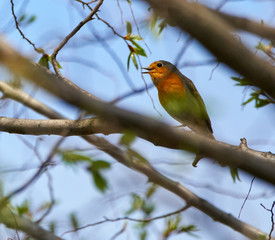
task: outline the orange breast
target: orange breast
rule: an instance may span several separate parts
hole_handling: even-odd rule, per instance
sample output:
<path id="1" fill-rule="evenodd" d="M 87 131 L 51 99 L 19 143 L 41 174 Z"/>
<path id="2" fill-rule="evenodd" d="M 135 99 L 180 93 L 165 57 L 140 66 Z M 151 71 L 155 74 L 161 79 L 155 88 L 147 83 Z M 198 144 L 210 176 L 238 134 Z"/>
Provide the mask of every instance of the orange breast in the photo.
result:
<path id="1" fill-rule="evenodd" d="M 169 76 L 159 82 L 156 87 L 157 87 L 160 96 L 163 95 L 163 96 L 168 94 L 169 95 L 174 93 L 175 94 L 185 95 L 185 88 L 183 83 L 181 79 L 177 74 L 173 73 L 172 72 Z"/>

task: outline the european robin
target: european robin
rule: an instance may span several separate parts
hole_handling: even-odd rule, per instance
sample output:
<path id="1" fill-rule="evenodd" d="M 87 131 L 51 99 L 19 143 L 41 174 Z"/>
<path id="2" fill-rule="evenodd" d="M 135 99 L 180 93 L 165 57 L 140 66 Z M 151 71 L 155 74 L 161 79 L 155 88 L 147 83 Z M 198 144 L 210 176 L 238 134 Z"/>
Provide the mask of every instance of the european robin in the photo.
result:
<path id="1" fill-rule="evenodd" d="M 204 103 L 201 97 L 192 81 L 185 76 L 171 63 L 167 61 L 160 60 L 152 63 L 148 68 L 142 68 L 148 71 L 142 73 L 149 74 L 154 84 L 158 91 L 159 100 L 161 104 L 168 114 L 179 122 L 184 126 L 188 127 L 193 131 L 204 135 L 214 139 L 213 132 L 210 120 Z M 196 158 L 193 163 L 193 166 L 196 166 L 197 162 L 204 157 L 200 154 L 197 154 Z"/>

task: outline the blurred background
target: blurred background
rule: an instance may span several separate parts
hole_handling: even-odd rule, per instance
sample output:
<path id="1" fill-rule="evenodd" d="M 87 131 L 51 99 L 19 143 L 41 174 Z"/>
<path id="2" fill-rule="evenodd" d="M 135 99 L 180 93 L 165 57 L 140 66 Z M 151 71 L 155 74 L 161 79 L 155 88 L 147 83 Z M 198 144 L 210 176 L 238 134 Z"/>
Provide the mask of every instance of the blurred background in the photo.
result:
<path id="1" fill-rule="evenodd" d="M 147 3 L 142 1 L 106 0 L 101 7 L 98 16 L 110 24 L 116 32 L 123 36 L 127 35 L 126 20 L 131 23 L 133 33 L 145 39 L 136 42 L 145 50 L 147 57 L 140 56 L 137 70 L 131 60 L 127 72 L 127 59 L 130 52 L 124 40 L 113 33 L 112 29 L 97 18 L 86 24 L 68 43 L 56 57 L 62 68 L 61 73 L 80 87 L 105 101 L 112 101 L 132 91 L 152 84 L 149 76 L 142 77 L 140 67 L 147 67 L 152 61 L 165 60 L 176 63 L 180 71 L 194 82 L 205 103 L 211 120 L 215 138 L 228 144 L 239 145 L 242 137 L 247 139 L 249 147 L 256 150 L 275 152 L 275 141 L 274 106 L 268 105 L 257 109 L 253 101 L 242 107 L 242 103 L 250 98 L 251 89 L 238 86 L 230 77 L 241 77 L 223 64 L 217 63 L 212 55 L 194 39 L 190 40 L 190 36 L 174 26 L 167 25 L 160 34 L 158 24 L 151 29 L 153 11 Z M 12 199 L 12 205 L 21 207 L 26 204 L 30 218 L 39 220 L 50 200 L 55 199 L 54 207 L 40 225 L 47 229 L 53 225 L 58 236 L 74 228 L 73 217 L 78 227 L 102 221 L 104 217 L 111 219 L 122 217 L 133 207 L 133 201 L 138 196 L 143 198 L 150 185 L 144 176 L 127 168 L 78 137 L 67 137 L 60 147 L 61 151 L 74 150 L 95 160 L 103 160 L 110 163 L 111 167 L 101 173 L 108 185 L 107 190 L 103 192 L 98 189 L 84 163 L 68 164 L 57 154 L 53 159 L 55 165 L 45 174 L 26 190 Z M 149 142 L 137 138 L 131 146 L 144 157 L 159 171 L 168 177 L 177 181 L 217 207 L 237 217 L 249 190 L 253 176 L 240 171 L 240 181 L 233 182 L 228 167 L 222 168 L 211 160 L 204 159 L 200 161 L 197 168 L 193 168 L 191 164 L 195 156 L 187 152 L 158 147 Z M 14 0 L 14 9 L 18 19 L 23 18 L 20 23 L 20 27 L 27 38 L 50 54 L 90 11 L 79 2 L 71 0 L 51 0 L 45 1 L 23 0 Z M 60 137 L 56 136 L 32 136 L 12 134 L 0 132 L 0 178 L 4 195 L 12 191 L 30 178 L 38 168 L 41 160 L 45 160 Z M 268 233 L 271 228 L 270 214 L 260 204 L 270 208 L 274 200 L 275 192 L 274 187 L 256 178 L 253 183 L 249 197 L 242 210 L 239 219 Z M 246 239 L 242 235 L 217 222 L 194 208 L 190 208 L 181 214 L 181 224 L 186 225 L 195 225 L 198 230 L 190 234 L 172 234 L 168 239 Z M 220 7 L 220 11 L 244 17 L 273 26 L 275 18 L 275 1 L 254 0 L 232 1 L 200 1 L 213 9 Z M 156 88 L 151 88 L 147 91 L 125 97 L 115 104 L 119 107 L 158 119 L 174 126 L 180 125 L 164 111 L 159 102 Z M 0 6 L 0 35 L 17 50 L 37 63 L 41 56 L 34 51 L 32 46 L 22 38 L 15 26 L 10 1 L 1 1 Z M 63 235 L 64 239 L 111 239 L 124 227 L 125 221 L 114 221 L 101 224 Z M 22 80 L 19 85 L 28 94 L 71 119 L 78 119 L 79 110 Z M 155 207 L 150 216 L 154 217 L 178 210 L 184 206 L 184 202 L 173 194 L 158 187 L 152 197 L 147 201 Z M 0 101 L 0 112 L 2 117 L 40 119 L 45 117 L 12 100 L 6 99 Z M 147 227 L 147 239 L 161 239 L 168 220 L 161 219 L 151 222 Z M 143 229 L 138 223 L 129 221 L 123 232 L 115 239 L 139 239 Z M 237 38 L 254 52 L 261 38 L 241 32 L 235 32 Z M 0 226 L 0 239 L 18 238 L 14 231 Z M 14 81 L 14 77 L 5 68 L 0 67 L 0 80 L 7 82 Z M 119 144 L 121 134 L 114 134 L 104 137 L 114 144 Z M 138 210 L 128 214 L 132 217 L 141 219 L 145 213 Z M 184 47 L 185 51 L 179 56 Z"/>

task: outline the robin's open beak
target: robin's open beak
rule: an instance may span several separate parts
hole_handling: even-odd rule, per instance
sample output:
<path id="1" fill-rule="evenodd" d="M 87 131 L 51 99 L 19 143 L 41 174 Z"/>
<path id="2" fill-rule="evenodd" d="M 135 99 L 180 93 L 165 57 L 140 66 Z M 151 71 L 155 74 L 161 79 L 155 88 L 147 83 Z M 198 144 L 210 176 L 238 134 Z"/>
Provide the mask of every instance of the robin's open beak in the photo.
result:
<path id="1" fill-rule="evenodd" d="M 149 68 L 141 68 L 147 70 L 147 71 L 141 73 L 144 74 L 149 74 L 151 70 L 152 72 L 153 68 L 151 68 L 147 67 Z"/>

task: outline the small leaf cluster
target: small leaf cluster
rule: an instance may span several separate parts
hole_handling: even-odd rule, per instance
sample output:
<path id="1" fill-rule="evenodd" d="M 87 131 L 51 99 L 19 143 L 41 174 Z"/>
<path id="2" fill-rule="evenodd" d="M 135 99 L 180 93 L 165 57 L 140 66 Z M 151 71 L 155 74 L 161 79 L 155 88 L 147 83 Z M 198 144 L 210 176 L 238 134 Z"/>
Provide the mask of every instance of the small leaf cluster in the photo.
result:
<path id="1" fill-rule="evenodd" d="M 182 225 L 181 222 L 181 215 L 179 214 L 175 216 L 173 216 L 168 218 L 166 222 L 166 227 L 163 232 L 163 234 L 162 234 L 164 239 L 167 239 L 173 234 L 187 233 L 191 235 L 194 235 L 193 232 L 198 231 L 198 230 L 195 225 Z"/>
<path id="2" fill-rule="evenodd" d="M 44 67 L 46 67 L 48 70 L 52 61 L 52 59 L 50 55 L 45 53 L 43 49 L 40 48 L 39 51 L 43 54 L 38 63 Z M 59 69 L 63 69 L 62 68 L 58 61 L 57 60 L 57 65 Z"/>
<path id="3" fill-rule="evenodd" d="M 168 20 L 162 18 L 157 14 L 154 12 L 152 15 L 151 19 L 151 23 L 150 26 L 151 30 L 155 30 L 153 29 L 157 28 L 157 32 L 159 36 L 165 28 L 169 25 L 175 27 L 173 26 L 177 26 L 175 24 L 170 21 L 166 21 Z M 151 10 L 150 8 L 149 10 Z"/>
<path id="4" fill-rule="evenodd" d="M 60 154 L 64 163 L 70 166 L 75 166 L 79 164 L 83 163 L 86 165 L 86 169 L 91 175 L 94 183 L 96 187 L 99 191 L 104 192 L 108 189 L 108 184 L 106 179 L 101 172 L 110 168 L 110 163 L 106 161 L 102 160 L 97 160 L 93 159 L 89 156 L 87 156 L 76 151 L 73 151 L 69 150 L 67 151 L 59 151 Z"/>
<path id="5" fill-rule="evenodd" d="M 132 34 L 132 27 L 131 23 L 127 21 L 126 24 L 127 33 L 125 37 L 124 35 L 124 39 L 127 41 L 127 45 L 130 51 L 127 61 L 127 68 L 129 71 L 130 61 L 131 59 L 136 69 L 138 69 L 138 65 L 137 58 L 138 56 L 142 56 L 147 57 L 145 50 L 136 42 L 141 40 L 143 39 L 139 36 L 134 34 Z"/>
<path id="6" fill-rule="evenodd" d="M 237 181 L 235 180 L 241 181 L 241 178 L 240 180 L 238 169 L 235 167 L 230 167 L 230 173 L 234 183 Z"/>
<path id="7" fill-rule="evenodd" d="M 157 186 L 153 184 L 151 184 L 146 191 L 144 196 L 141 196 L 135 193 L 131 194 L 131 204 L 130 209 L 126 212 L 126 216 L 134 213 L 138 213 L 142 215 L 144 219 L 148 219 L 152 216 L 151 215 L 155 209 L 155 204 L 152 199 L 152 197 L 154 194 L 157 188 Z M 140 240 L 144 240 L 146 239 L 148 234 L 147 229 L 150 223 L 150 221 L 143 221 L 145 222 L 138 223 L 136 226 L 139 232 L 139 238 Z"/>
<path id="8" fill-rule="evenodd" d="M 253 87 L 252 92 L 251 94 L 250 92 L 250 97 L 244 102 L 241 104 L 244 106 L 249 103 L 253 101 L 255 102 L 255 107 L 258 108 L 263 107 L 271 103 L 274 103 L 271 99 L 266 96 L 265 92 L 260 89 Z M 246 78 L 242 77 L 232 77 L 230 78 L 237 82 L 236 86 L 252 86 L 251 83 L 248 82 Z"/>
<path id="9" fill-rule="evenodd" d="M 79 227 L 79 221 L 76 214 L 75 213 L 71 213 L 69 218 L 70 220 L 70 224 L 73 229 L 73 230 L 77 230 Z"/>
<path id="10" fill-rule="evenodd" d="M 136 133 L 131 130 L 125 130 L 124 133 L 120 139 L 120 140 L 119 144 L 125 147 L 125 151 L 130 159 L 133 161 L 138 161 L 146 163 L 148 163 L 147 159 L 137 152 L 131 148 L 132 143 L 134 142 L 136 138 Z"/>
<path id="11" fill-rule="evenodd" d="M 40 214 L 47 210 L 51 205 L 50 201 L 49 203 L 48 201 L 43 203 L 35 209 L 31 209 L 31 203 L 29 200 L 25 200 L 20 204 L 16 205 L 13 207 L 11 207 L 18 216 L 25 217 L 29 219 L 32 219 L 39 214 Z"/>
<path id="12" fill-rule="evenodd" d="M 25 26 L 30 24 L 34 22 L 35 22 L 36 18 L 37 19 L 36 15 L 30 15 L 25 13 L 23 14 L 19 17 L 18 21 L 20 24 L 21 25 L 25 25 Z"/>

